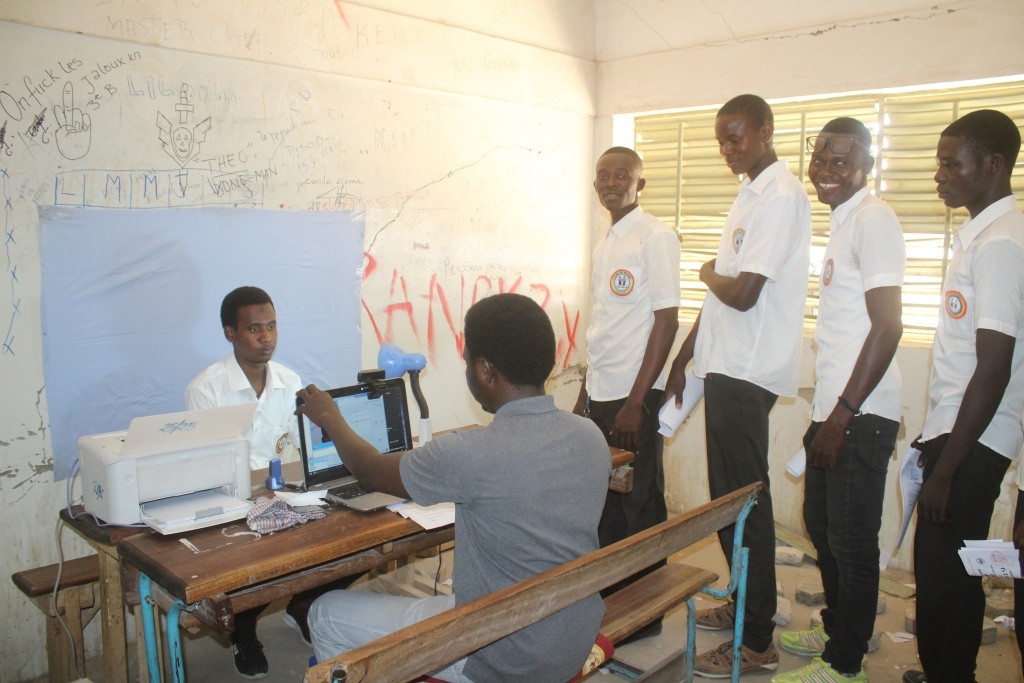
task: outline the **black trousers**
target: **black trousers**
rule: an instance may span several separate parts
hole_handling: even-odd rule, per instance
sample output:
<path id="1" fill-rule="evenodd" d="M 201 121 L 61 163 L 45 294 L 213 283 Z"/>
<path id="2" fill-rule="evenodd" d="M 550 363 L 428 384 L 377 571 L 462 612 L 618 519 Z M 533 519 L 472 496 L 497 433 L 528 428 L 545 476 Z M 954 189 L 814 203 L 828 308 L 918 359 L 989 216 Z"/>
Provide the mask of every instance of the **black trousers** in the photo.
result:
<path id="1" fill-rule="evenodd" d="M 957 553 L 967 539 L 987 539 L 989 532 L 992 512 L 1010 461 L 979 442 L 970 451 L 954 474 L 952 486 L 951 525 L 934 525 L 918 517 L 914 543 L 914 557 L 917 598 L 916 616 L 919 655 L 928 683 L 963 683 L 973 682 L 985 608 L 985 599 L 981 578 L 968 575 Z M 921 449 L 925 459 L 924 480 L 929 481 L 949 434 L 924 442 Z"/>
<path id="2" fill-rule="evenodd" d="M 644 401 L 644 411 L 642 427 L 638 438 L 639 444 L 633 464 L 633 487 L 631 493 L 608 492 L 598 531 L 600 546 L 604 547 L 663 522 L 668 518 L 664 495 L 663 438 L 658 432 L 659 423 L 658 413 L 664 401 L 664 391 L 650 390 Z M 617 415 L 625 403 L 626 398 L 612 401 L 589 401 L 589 417 L 601 430 L 610 444 L 610 433 Z M 664 561 L 642 571 L 601 593 L 607 595 L 661 566 Z"/>
<path id="3" fill-rule="evenodd" d="M 749 549 L 749 556 L 743 644 L 756 652 L 763 652 L 772 644 L 776 609 L 775 546 L 775 529 L 768 471 L 769 429 L 768 415 L 777 400 L 776 395 L 752 383 L 720 374 L 708 373 L 704 383 L 708 472 L 711 498 L 717 498 L 756 482 L 764 484 L 755 505 L 746 519 L 742 544 Z M 735 525 L 719 530 L 720 544 L 731 569 Z"/>

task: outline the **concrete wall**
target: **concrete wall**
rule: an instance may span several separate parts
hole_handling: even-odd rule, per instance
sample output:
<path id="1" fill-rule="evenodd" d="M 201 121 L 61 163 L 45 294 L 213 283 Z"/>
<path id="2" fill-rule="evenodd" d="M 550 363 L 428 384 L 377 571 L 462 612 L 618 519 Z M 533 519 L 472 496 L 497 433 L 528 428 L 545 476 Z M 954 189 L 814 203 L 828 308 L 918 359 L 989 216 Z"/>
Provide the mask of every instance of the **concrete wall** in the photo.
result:
<path id="1" fill-rule="evenodd" d="M 0 6 L 0 185 L 4 242 L 0 283 L 0 494 L 2 575 L 56 561 L 53 525 L 66 498 L 65 482 L 54 482 L 41 345 L 39 206 L 64 201 L 54 185 L 59 173 L 82 180 L 84 206 L 138 207 L 110 188 L 120 180 L 175 171 L 174 162 L 161 148 L 155 123 L 159 113 L 173 118 L 182 85 L 190 87 L 195 108 L 212 123 L 183 188 L 188 203 L 296 211 L 355 211 L 365 218 L 362 306 L 362 367 L 373 367 L 382 339 L 427 354 L 429 365 L 422 378 L 436 430 L 488 420 L 467 394 L 460 352 L 463 313 L 474 300 L 501 290 L 529 294 L 548 309 L 559 338 L 559 364 L 552 386 L 562 405 L 570 403 L 579 384 L 590 246 L 592 125 L 595 102 L 594 7 L 583 0 L 461 0 L 431 4 L 415 0 L 235 2 L 102 2 L 17 0 Z M 45 672 L 43 618 L 7 579 L 0 581 L 0 681 L 22 681 Z M 80 157 L 57 145 L 53 111 L 70 83 L 78 107 L 91 117 L 89 150 Z M 72 532 L 63 532 L 65 555 L 72 558 L 88 551 Z M 90 656 L 98 649 L 99 619 L 88 630 Z M 154 210 L 133 208 L 141 223 Z"/>

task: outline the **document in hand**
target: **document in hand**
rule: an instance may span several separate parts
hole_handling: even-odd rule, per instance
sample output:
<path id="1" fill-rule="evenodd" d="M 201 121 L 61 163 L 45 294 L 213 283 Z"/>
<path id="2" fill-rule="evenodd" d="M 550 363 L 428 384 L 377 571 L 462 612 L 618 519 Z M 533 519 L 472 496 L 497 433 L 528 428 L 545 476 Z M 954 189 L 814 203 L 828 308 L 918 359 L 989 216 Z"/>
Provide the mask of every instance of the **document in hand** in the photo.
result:
<path id="1" fill-rule="evenodd" d="M 671 437 L 685 421 L 704 395 L 704 379 L 695 377 L 692 369 L 685 372 L 686 383 L 682 395 L 682 407 L 676 408 L 674 397 L 670 397 L 659 412 L 659 418 L 660 424 L 659 433 L 666 437 Z"/>
<path id="2" fill-rule="evenodd" d="M 901 545 L 909 525 L 910 519 L 917 501 L 923 482 L 923 469 L 917 466 L 917 463 L 922 451 L 910 445 L 905 455 L 900 470 L 900 488 L 903 501 L 903 514 L 901 526 L 895 546 L 898 550 Z"/>
<path id="3" fill-rule="evenodd" d="M 975 576 L 991 576 L 1012 577 L 1018 579 L 1022 578 L 1019 552 L 1012 542 L 997 540 L 965 540 L 965 548 L 960 548 L 958 552 L 968 574 Z"/>

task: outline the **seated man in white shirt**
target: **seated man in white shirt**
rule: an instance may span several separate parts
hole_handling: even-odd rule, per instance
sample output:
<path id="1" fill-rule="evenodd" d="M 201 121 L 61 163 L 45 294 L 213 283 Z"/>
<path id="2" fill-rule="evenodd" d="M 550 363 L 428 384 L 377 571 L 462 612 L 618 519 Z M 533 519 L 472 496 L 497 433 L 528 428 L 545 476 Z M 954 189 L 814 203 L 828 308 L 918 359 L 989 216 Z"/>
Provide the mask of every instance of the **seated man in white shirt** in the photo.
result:
<path id="1" fill-rule="evenodd" d="M 275 308 L 268 294 L 258 287 L 245 286 L 233 290 L 223 300 L 220 314 L 225 338 L 233 345 L 233 353 L 200 373 L 190 382 L 186 391 L 186 407 L 191 410 L 257 402 L 252 424 L 246 436 L 250 443 L 250 465 L 252 469 L 267 468 L 271 459 L 291 460 L 296 458 L 298 442 L 298 425 L 294 412 L 296 391 L 303 387 L 299 375 L 271 360 L 277 345 L 277 324 Z M 265 605 L 236 615 L 236 626 L 230 637 L 233 646 L 235 666 L 239 674 L 246 678 L 258 678 L 266 675 L 269 667 L 256 633 L 256 622 Z M 301 609 L 302 600 L 311 601 L 311 596 L 296 595 L 286 610 L 286 622 L 301 631 L 305 629 L 305 610 Z M 309 641 L 307 630 L 303 637 Z"/>
<path id="2" fill-rule="evenodd" d="M 312 385 L 298 393 L 305 403 L 298 410 L 324 429 L 345 456 L 346 465 L 366 488 L 405 497 L 425 506 L 447 501 L 455 502 L 455 542 L 454 595 L 417 599 L 352 590 L 333 591 L 319 598 L 310 609 L 310 628 L 317 659 L 324 661 L 387 634 L 598 549 L 598 529 L 611 467 L 607 444 L 599 428 L 589 420 L 556 408 L 552 397 L 545 395 L 545 383 L 555 363 L 555 339 L 550 319 L 533 300 L 518 294 L 497 294 L 474 304 L 465 315 L 466 380 L 471 394 L 494 419 L 487 427 L 443 434 L 411 452 L 381 454 L 348 426 L 330 396 Z M 596 593 L 447 667 L 435 675 L 446 681 L 562 683 L 578 672 L 593 644 L 605 609 Z"/>

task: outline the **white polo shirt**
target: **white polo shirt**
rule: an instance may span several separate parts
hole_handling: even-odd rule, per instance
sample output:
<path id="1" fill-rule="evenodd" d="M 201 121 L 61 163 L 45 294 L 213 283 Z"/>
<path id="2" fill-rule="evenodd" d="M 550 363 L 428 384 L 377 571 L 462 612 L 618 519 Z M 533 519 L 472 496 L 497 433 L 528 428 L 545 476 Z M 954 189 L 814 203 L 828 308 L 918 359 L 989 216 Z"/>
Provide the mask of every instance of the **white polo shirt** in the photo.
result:
<path id="1" fill-rule="evenodd" d="M 871 326 L 865 299 L 865 292 L 879 287 L 902 287 L 906 263 L 905 241 L 899 221 L 890 207 L 865 187 L 830 213 L 830 234 L 819 279 L 820 303 L 814 337 L 818 348 L 815 367 L 817 380 L 811 413 L 813 422 L 822 422 L 829 416 L 846 387 Z M 901 375 L 894 359 L 874 389 L 860 406 L 861 412 L 899 421 L 901 413 Z"/>
<path id="2" fill-rule="evenodd" d="M 1014 337 L 1016 341 L 1013 354 L 1010 380 L 996 413 L 978 441 L 1011 460 L 1016 460 L 1024 440 L 1021 418 L 1024 407 L 1024 314 L 1024 215 L 1016 207 L 1015 197 L 1011 195 L 994 202 L 974 218 L 966 221 L 952 240 L 952 254 L 943 288 L 943 299 L 933 347 L 933 365 L 929 392 L 930 408 L 921 436 L 926 440 L 951 432 L 960 408 L 966 388 L 976 368 L 976 329 L 989 329 Z"/>
<path id="3" fill-rule="evenodd" d="M 639 372 L 654 320 L 654 311 L 680 306 L 680 245 L 674 230 L 638 207 L 613 225 L 594 250 L 592 288 L 593 309 L 587 333 L 588 350 L 587 391 L 593 400 L 608 401 L 627 397 Z M 653 388 L 664 389 L 666 378 L 663 368 Z"/>
<path id="4" fill-rule="evenodd" d="M 262 395 L 258 398 L 233 354 L 200 372 L 188 385 L 185 396 L 187 409 L 192 410 L 250 403 L 258 403 L 250 428 L 245 435 L 250 444 L 250 469 L 267 468 L 271 459 L 280 458 L 284 462 L 297 460 L 299 443 L 297 418 L 294 414 L 296 393 L 303 385 L 298 375 L 284 366 L 272 361 L 268 363 L 268 379 Z"/>
<path id="5" fill-rule="evenodd" d="M 699 378 L 713 372 L 748 381 L 778 395 L 792 396 L 796 394 L 802 338 L 803 321 L 809 272 L 810 228 L 810 204 L 804 187 L 789 170 L 784 160 L 779 160 L 764 170 L 752 181 L 748 178 L 741 183 L 725 223 L 715 265 L 716 272 L 733 278 L 745 271 L 764 275 L 767 279 L 756 304 L 745 313 L 727 306 L 709 291 L 705 299 L 694 352 L 694 372 Z"/>

